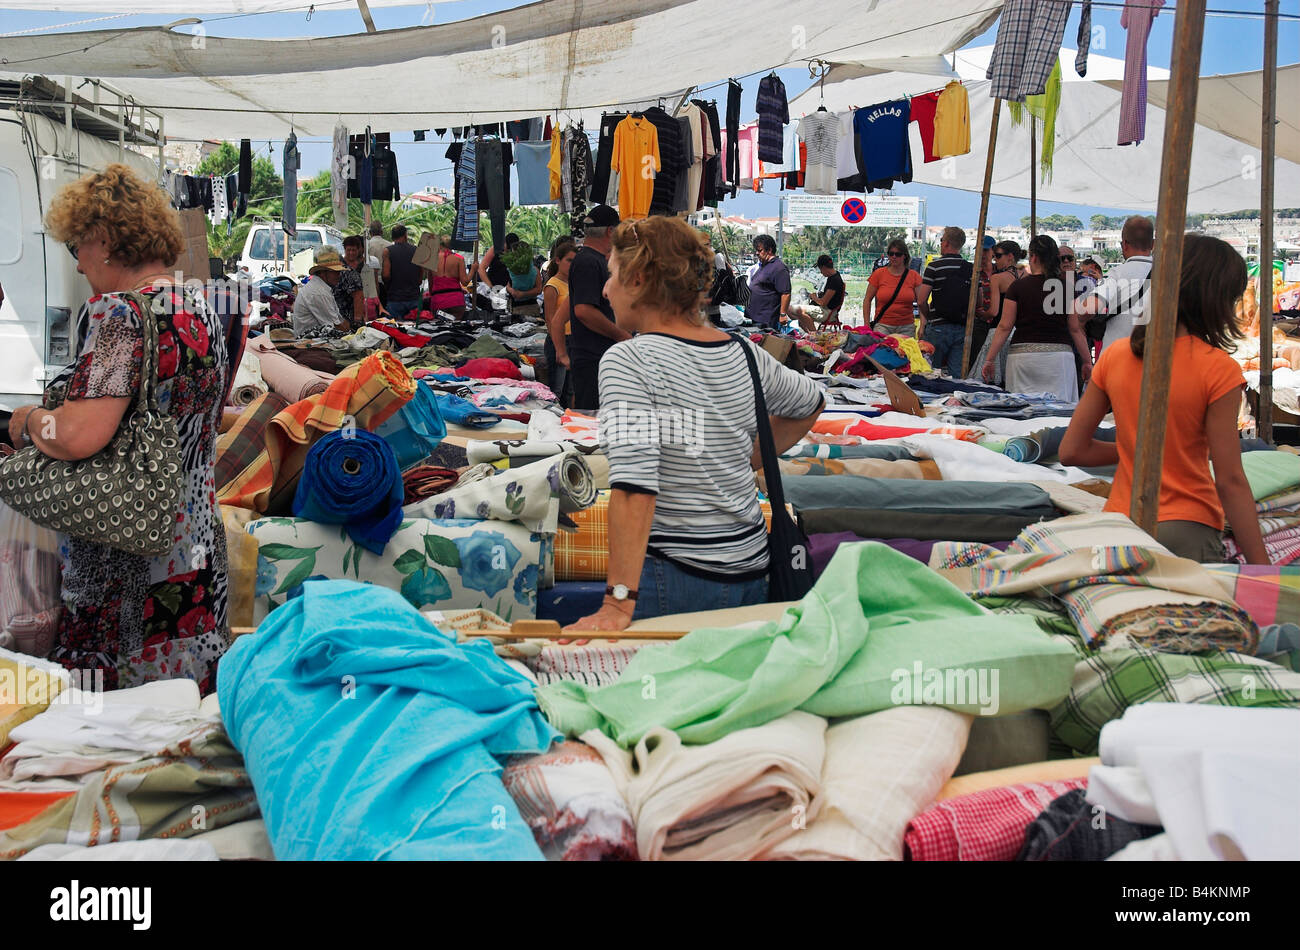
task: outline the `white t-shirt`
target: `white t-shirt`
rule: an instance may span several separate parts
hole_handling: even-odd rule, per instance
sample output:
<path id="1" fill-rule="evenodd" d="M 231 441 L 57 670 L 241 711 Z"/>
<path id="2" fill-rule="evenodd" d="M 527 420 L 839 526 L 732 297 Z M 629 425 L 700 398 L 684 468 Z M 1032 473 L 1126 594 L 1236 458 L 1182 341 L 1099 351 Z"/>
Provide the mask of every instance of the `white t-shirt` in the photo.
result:
<path id="1" fill-rule="evenodd" d="M 1108 320 L 1102 344 L 1103 351 L 1117 340 L 1126 339 L 1131 335 L 1135 319 L 1143 314 L 1150 295 L 1149 284 L 1143 293 L 1143 285 L 1149 278 L 1152 266 L 1152 258 L 1148 255 L 1140 255 L 1129 258 L 1113 270 L 1092 292 L 1080 299 L 1096 298 L 1099 303 L 1099 313 L 1114 315 Z"/>
<path id="2" fill-rule="evenodd" d="M 299 338 L 309 338 L 322 329 L 334 329 L 342 320 L 330 285 L 322 278 L 314 276 L 304 285 L 298 289 L 292 312 L 292 320 L 295 336 Z"/>

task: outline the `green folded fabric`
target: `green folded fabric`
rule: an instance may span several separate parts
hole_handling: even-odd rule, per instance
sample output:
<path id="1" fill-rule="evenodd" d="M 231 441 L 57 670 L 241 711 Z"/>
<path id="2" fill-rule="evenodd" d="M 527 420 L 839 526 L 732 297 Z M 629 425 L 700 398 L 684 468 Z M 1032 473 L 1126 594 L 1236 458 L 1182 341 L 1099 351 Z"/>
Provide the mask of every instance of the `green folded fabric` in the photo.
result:
<path id="1" fill-rule="evenodd" d="M 1280 451 L 1242 452 L 1242 466 L 1256 501 L 1284 491 L 1300 488 L 1300 456 Z"/>
<path id="2" fill-rule="evenodd" d="M 973 714 L 1005 715 L 1031 708 L 1050 708 L 1067 695 L 1075 657 L 1068 645 L 1054 642 L 1029 618 L 996 616 L 983 609 L 928 567 L 877 542 L 841 545 L 813 590 L 778 621 L 745 628 L 697 630 L 666 648 L 640 651 L 616 683 L 598 689 L 567 681 L 544 686 L 535 692 L 542 710 L 554 727 L 574 737 L 591 728 L 600 729 L 628 748 L 656 725 L 675 730 L 687 743 L 710 743 L 736 730 L 761 725 L 796 708 L 826 716 L 860 715 L 903 704 L 931 704 Z"/>
<path id="3" fill-rule="evenodd" d="M 953 481 L 926 481 L 867 478 L 856 476 L 804 476 L 786 475 L 782 478 L 786 499 L 798 510 L 812 509 L 865 507 L 937 514 L 1012 514 L 1032 516 L 1035 520 L 1054 517 L 1055 510 L 1046 491 L 1036 485 L 1025 483 Z"/>
<path id="4" fill-rule="evenodd" d="M 518 354 L 489 335 L 485 333 L 478 337 L 467 347 L 459 353 L 459 358 L 463 359 L 488 358 L 506 358 L 518 362 Z"/>

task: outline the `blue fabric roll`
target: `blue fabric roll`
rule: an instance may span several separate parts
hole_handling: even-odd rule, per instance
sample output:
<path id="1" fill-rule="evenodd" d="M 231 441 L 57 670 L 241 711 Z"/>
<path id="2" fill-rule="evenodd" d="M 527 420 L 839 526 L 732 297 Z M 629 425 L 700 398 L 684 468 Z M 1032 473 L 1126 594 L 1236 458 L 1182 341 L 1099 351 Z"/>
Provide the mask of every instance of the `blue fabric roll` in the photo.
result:
<path id="1" fill-rule="evenodd" d="M 375 430 L 393 449 L 399 468 L 405 470 L 432 454 L 446 435 L 446 425 L 433 392 L 427 385 L 417 384 L 414 397 L 402 406 L 395 414 Z"/>
<path id="2" fill-rule="evenodd" d="M 375 554 L 381 554 L 401 522 L 404 492 L 400 469 L 392 449 L 382 437 L 363 429 L 349 428 L 330 433 L 314 443 L 307 455 L 292 507 L 294 516 L 326 524 L 343 524 L 355 542 Z"/>
<path id="3" fill-rule="evenodd" d="M 217 676 L 222 718 L 250 773 L 277 860 L 542 860 L 530 830 L 499 778 L 505 755 L 544 752 L 558 736 L 537 710 L 531 683 L 498 658 L 485 640 L 459 646 L 392 590 L 349 581 L 306 582 L 303 594 L 275 610 L 254 633 L 240 637 L 222 659 Z"/>
<path id="4" fill-rule="evenodd" d="M 500 416 L 483 410 L 466 400 L 453 394 L 444 392 L 435 392 L 439 410 L 445 420 L 454 424 L 478 428 L 487 428 L 500 421 Z"/>

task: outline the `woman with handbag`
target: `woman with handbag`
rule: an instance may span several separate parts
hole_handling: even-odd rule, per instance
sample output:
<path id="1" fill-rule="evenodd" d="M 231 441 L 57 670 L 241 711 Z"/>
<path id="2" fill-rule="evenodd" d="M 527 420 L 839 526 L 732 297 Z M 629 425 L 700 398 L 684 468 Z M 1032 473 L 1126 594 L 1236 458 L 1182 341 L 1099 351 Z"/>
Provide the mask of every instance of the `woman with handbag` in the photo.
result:
<path id="1" fill-rule="evenodd" d="M 68 245 L 94 293 L 77 318 L 77 356 L 47 387 L 41 405 L 19 408 L 10 421 L 10 434 L 22 450 L 0 462 L 0 498 L 34 521 L 68 535 L 63 552 L 63 619 L 50 658 L 70 669 L 102 671 L 106 690 L 159 679 L 191 678 L 205 694 L 214 688 L 216 664 L 226 648 L 227 569 L 224 528 L 215 497 L 213 466 L 228 365 L 220 322 L 197 292 L 178 286 L 168 272 L 184 247 L 178 220 L 163 191 L 118 163 L 65 187 L 53 200 L 46 221 L 49 236 Z"/>
<path id="2" fill-rule="evenodd" d="M 733 607 L 801 596 L 809 582 L 806 550 L 800 552 L 797 531 L 785 510 L 779 476 L 768 477 L 774 524 L 770 540 L 756 493 L 754 471 L 763 457 L 774 473 L 776 456 L 804 436 L 824 407 L 820 388 L 808 378 L 783 366 L 762 349 L 711 326 L 700 307 L 713 279 L 713 256 L 703 235 L 678 218 L 657 217 L 621 224 L 613 233 L 606 291 L 620 327 L 636 335 L 609 348 L 599 364 L 600 440 L 610 464 L 608 593 L 600 610 L 565 629 L 573 631 L 623 629 L 633 620 L 695 610 Z"/>
<path id="3" fill-rule="evenodd" d="M 889 242 L 887 249 L 888 265 L 874 271 L 869 278 L 867 291 L 863 301 L 863 323 L 883 334 L 910 337 L 917 336 L 914 313 L 915 288 L 921 284 L 921 276 L 910 268 L 910 256 L 905 241 L 896 237 Z M 873 318 L 871 314 L 873 303 L 875 312 Z"/>

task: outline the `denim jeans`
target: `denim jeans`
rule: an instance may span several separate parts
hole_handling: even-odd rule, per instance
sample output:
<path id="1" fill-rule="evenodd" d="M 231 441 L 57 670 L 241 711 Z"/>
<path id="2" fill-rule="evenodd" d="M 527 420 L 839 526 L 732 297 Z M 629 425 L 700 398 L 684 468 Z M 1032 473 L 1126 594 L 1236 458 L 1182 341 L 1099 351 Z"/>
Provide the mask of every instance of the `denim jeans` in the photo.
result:
<path id="1" fill-rule="evenodd" d="M 390 299 L 387 305 L 388 312 L 390 317 L 395 320 L 400 320 L 404 319 L 413 312 L 418 315 L 422 302 L 419 298 L 410 300 L 400 301 Z"/>
<path id="2" fill-rule="evenodd" d="M 639 594 L 633 617 L 633 621 L 672 614 L 752 605 L 768 602 L 768 580 L 766 576 L 753 580 L 730 582 L 713 581 L 687 573 L 668 561 L 647 555 L 639 583 Z"/>
<path id="3" fill-rule="evenodd" d="M 965 336 L 965 327 L 957 324 L 941 323 L 943 324 L 927 324 L 923 339 L 935 347 L 935 351 L 930 361 L 936 370 L 946 369 L 951 377 L 958 379 L 962 378 L 962 364 Z"/>

